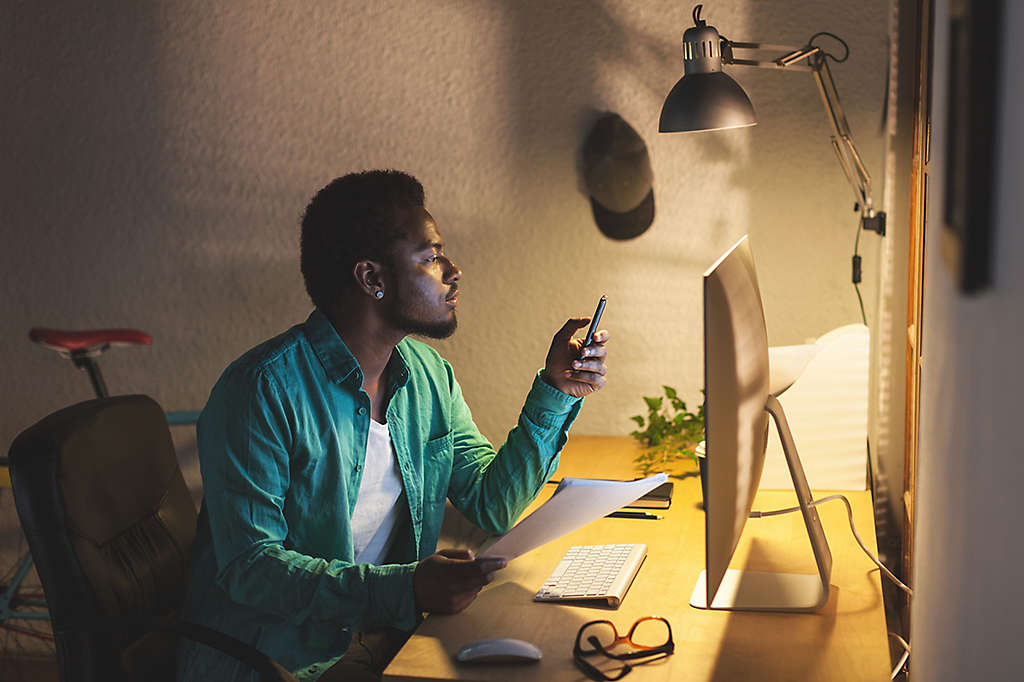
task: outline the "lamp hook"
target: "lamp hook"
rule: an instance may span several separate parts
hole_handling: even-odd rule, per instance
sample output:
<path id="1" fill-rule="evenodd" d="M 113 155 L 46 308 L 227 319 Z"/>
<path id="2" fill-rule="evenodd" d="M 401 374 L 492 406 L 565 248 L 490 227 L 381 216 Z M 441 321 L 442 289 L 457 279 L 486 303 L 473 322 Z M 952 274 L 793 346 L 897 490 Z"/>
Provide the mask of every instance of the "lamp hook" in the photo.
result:
<path id="1" fill-rule="evenodd" d="M 699 27 L 704 25 L 707 23 L 699 17 L 702 10 L 702 4 L 697 4 L 693 11 L 693 18 L 695 26 Z"/>

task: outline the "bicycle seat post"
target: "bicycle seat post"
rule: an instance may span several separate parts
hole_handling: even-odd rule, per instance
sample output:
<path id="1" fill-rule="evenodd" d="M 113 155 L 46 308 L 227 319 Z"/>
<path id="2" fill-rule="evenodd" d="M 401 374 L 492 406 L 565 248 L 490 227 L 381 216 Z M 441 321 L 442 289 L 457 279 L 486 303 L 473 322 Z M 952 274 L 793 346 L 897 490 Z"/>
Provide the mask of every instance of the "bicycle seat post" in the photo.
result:
<path id="1" fill-rule="evenodd" d="M 98 364 L 93 355 L 87 352 L 78 351 L 70 353 L 70 357 L 74 365 L 80 369 L 85 369 L 88 374 L 94 390 L 98 398 L 104 398 L 109 396 L 108 391 Z M 105 350 L 110 346 L 106 345 L 101 350 Z"/>
<path id="2" fill-rule="evenodd" d="M 151 345 L 152 337 L 148 334 L 136 329 L 107 329 L 76 331 L 60 330 L 41 328 L 33 328 L 28 332 L 31 340 L 55 351 L 60 355 L 71 360 L 74 366 L 87 371 L 95 393 L 98 398 L 105 398 L 109 395 L 97 361 L 98 356 L 113 346 Z"/>

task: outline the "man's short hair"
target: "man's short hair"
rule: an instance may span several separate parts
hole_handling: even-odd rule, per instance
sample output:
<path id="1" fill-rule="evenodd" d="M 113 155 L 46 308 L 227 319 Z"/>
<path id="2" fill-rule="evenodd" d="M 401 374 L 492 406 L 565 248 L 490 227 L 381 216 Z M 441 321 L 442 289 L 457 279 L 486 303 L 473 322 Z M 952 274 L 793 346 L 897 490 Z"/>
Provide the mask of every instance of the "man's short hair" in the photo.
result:
<path id="1" fill-rule="evenodd" d="M 393 245 L 403 235 L 400 211 L 424 206 L 424 191 L 421 183 L 409 174 L 393 170 L 372 170 L 346 175 L 335 179 L 316 194 L 306 208 L 301 226 L 300 264 L 307 291 L 314 305 L 322 309 L 329 307 L 347 290 L 357 284 L 352 274 L 355 263 L 365 259 L 389 263 Z"/>

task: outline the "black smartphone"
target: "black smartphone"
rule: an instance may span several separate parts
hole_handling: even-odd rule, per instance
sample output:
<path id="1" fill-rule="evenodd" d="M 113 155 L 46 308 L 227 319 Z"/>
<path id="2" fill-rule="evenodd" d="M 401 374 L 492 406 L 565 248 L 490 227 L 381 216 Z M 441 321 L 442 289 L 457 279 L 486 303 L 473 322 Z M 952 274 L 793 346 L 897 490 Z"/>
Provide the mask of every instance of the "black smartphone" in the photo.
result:
<path id="1" fill-rule="evenodd" d="M 594 342 L 593 335 L 598 331 L 601 318 L 603 314 L 606 304 L 606 296 L 603 295 L 598 302 L 596 309 L 589 326 L 586 337 L 585 336 L 583 347 L 591 346 Z"/>

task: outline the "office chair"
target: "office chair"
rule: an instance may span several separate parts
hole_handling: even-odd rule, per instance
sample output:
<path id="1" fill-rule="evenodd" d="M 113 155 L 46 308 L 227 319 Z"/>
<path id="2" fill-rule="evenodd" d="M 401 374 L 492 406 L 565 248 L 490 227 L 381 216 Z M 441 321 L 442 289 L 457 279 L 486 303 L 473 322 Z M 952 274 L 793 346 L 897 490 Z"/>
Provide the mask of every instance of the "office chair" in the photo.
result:
<path id="1" fill-rule="evenodd" d="M 205 627 L 180 621 L 175 615 L 184 591 L 184 578 L 196 525 L 197 513 L 179 468 L 163 410 L 149 397 L 138 395 L 88 400 L 53 413 L 20 434 L 10 448 L 10 471 L 18 514 L 43 586 L 54 631 L 61 682 L 97 682 L 101 680 L 174 680 L 178 637 L 188 637 L 222 651 L 256 670 L 263 682 L 295 682 L 295 678 L 278 664 L 243 642 Z"/>

